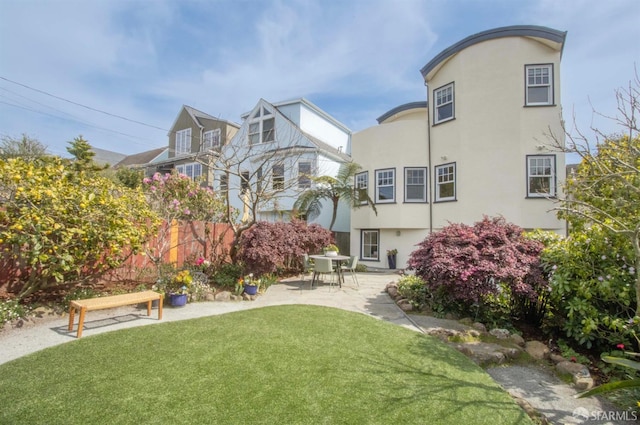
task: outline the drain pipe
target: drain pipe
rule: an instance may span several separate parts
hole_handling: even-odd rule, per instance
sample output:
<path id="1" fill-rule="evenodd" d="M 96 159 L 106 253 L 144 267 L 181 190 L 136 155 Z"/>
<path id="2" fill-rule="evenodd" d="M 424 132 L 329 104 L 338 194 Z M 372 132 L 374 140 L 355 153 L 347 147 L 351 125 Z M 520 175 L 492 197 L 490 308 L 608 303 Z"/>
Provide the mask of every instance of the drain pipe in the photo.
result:
<path id="1" fill-rule="evenodd" d="M 428 170 L 429 174 L 435 176 L 434 171 L 432 167 L 432 158 L 431 147 L 430 116 L 431 106 L 429 100 L 429 90 L 427 84 L 425 80 L 425 86 L 427 90 L 427 134 L 428 156 Z M 434 200 L 432 186 L 433 188 L 434 183 L 431 178 L 426 179 L 430 184 L 428 185 L 429 205 L 429 234 L 433 233 L 433 202 Z"/>

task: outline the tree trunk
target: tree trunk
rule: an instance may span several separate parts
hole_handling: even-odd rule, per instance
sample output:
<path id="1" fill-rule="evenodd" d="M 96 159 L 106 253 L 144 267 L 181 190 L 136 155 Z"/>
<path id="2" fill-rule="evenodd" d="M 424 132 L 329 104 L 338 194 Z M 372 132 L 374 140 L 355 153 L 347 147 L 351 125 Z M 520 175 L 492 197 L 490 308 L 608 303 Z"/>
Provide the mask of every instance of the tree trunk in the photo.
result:
<path id="1" fill-rule="evenodd" d="M 640 317 L 640 224 L 635 230 L 632 236 L 632 243 L 634 248 L 635 258 L 635 273 L 636 279 L 635 283 L 636 299 L 636 311 L 635 315 Z"/>

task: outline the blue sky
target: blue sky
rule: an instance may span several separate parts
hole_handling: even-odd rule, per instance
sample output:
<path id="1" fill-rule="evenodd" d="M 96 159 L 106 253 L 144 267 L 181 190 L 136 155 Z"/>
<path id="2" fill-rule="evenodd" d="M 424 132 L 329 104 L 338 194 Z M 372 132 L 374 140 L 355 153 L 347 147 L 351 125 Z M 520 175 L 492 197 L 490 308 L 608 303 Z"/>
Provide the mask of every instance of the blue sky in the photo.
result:
<path id="1" fill-rule="evenodd" d="M 608 114 L 616 114 L 614 91 L 632 80 L 636 65 L 640 74 L 640 1 L 636 0 L 290 0 L 269 1 L 249 0 L 147 0 L 48 0 L 0 0 L 0 136 L 20 137 L 23 132 L 43 142 L 54 154 L 65 155 L 69 140 L 81 134 L 95 147 L 131 154 L 167 145 L 167 132 L 184 103 L 220 118 L 235 122 L 261 98 L 275 102 L 303 96 L 356 132 L 376 124 L 375 118 L 403 103 L 426 99 L 426 91 L 419 69 L 443 49 L 474 33 L 502 26 L 527 24 L 545 26 L 568 32 L 561 67 L 561 89 L 565 120 L 572 123 L 574 114 L 579 128 L 587 132 L 591 124 L 612 133 L 617 128 L 603 119 L 593 118 L 592 109 Z"/>

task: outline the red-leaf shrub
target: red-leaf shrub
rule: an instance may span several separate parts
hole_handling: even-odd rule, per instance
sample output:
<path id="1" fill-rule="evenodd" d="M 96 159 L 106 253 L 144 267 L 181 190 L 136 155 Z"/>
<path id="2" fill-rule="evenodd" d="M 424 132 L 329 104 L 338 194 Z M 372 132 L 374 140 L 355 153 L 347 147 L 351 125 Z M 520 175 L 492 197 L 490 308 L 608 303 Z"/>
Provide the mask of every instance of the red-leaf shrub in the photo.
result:
<path id="1" fill-rule="evenodd" d="M 298 271 L 302 268 L 302 258 L 305 253 L 313 253 L 320 252 L 323 247 L 333 242 L 333 237 L 330 231 L 315 224 L 309 225 L 305 222 L 300 220 L 294 220 L 288 223 L 278 222 L 274 223 L 268 222 L 258 222 L 250 229 L 244 232 L 241 239 L 238 259 L 244 263 L 247 271 L 259 274 L 268 273 L 275 273 Z"/>
<path id="2" fill-rule="evenodd" d="M 543 243 L 525 238 L 521 227 L 508 223 L 502 217 L 492 218 L 485 218 L 471 226 L 463 224 L 451 224 L 445 227 L 439 232 L 430 234 L 409 257 L 409 268 L 415 270 L 417 275 L 426 281 L 431 292 L 452 301 L 467 305 L 480 304 L 490 296 L 498 295 L 502 289 L 507 288 L 512 296 L 534 300 L 538 299 L 540 291 L 548 286 L 539 264 L 539 256 L 543 247 Z"/>

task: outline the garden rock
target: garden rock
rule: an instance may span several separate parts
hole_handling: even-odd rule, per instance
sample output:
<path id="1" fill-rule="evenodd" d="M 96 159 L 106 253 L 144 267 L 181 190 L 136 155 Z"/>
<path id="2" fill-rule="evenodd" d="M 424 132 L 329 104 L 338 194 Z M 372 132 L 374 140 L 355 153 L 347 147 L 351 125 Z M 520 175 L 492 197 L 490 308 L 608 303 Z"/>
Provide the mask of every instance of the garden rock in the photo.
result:
<path id="1" fill-rule="evenodd" d="M 228 291 L 221 291 L 215 295 L 215 300 L 218 301 L 229 301 L 231 297 L 231 293 Z"/>
<path id="2" fill-rule="evenodd" d="M 391 298 L 396 299 L 398 296 L 398 290 L 396 285 L 394 284 L 388 284 L 386 288 L 388 294 Z"/>
<path id="3" fill-rule="evenodd" d="M 508 330 L 499 328 L 494 328 L 489 331 L 489 334 L 499 339 L 508 339 L 511 334 Z"/>
<path id="4" fill-rule="evenodd" d="M 551 353 L 549 357 L 551 361 L 555 364 L 566 361 L 568 360 L 564 358 L 564 357 L 558 354 L 552 353 Z"/>
<path id="5" fill-rule="evenodd" d="M 409 300 L 403 299 L 401 299 L 397 301 L 397 304 L 400 308 L 401 309 L 406 312 L 414 310 L 413 309 L 413 307 Z"/>
<path id="6" fill-rule="evenodd" d="M 503 364 L 507 359 L 515 358 L 520 354 L 521 350 L 515 347 L 505 347 L 494 343 L 474 342 L 470 342 L 468 343 L 463 343 L 453 344 L 454 348 L 466 355 L 477 364 L 481 366 L 485 366 L 493 364 Z"/>
<path id="7" fill-rule="evenodd" d="M 472 324 L 472 326 L 473 328 L 482 333 L 486 333 L 487 331 L 486 327 L 483 323 L 477 322 L 476 322 Z"/>
<path id="8" fill-rule="evenodd" d="M 567 374 L 572 376 L 573 382 L 577 389 L 581 391 L 591 389 L 594 385 L 594 381 L 590 374 L 588 370 L 585 366 L 581 364 L 568 361 L 563 361 L 556 364 L 556 370 L 561 374 Z"/>
<path id="9" fill-rule="evenodd" d="M 549 357 L 550 351 L 548 347 L 543 343 L 539 341 L 527 341 L 525 344 L 525 350 L 529 355 L 535 359 L 540 360 L 545 359 Z"/>
<path id="10" fill-rule="evenodd" d="M 525 345 L 525 341 L 523 337 L 517 334 L 511 334 L 509 338 L 513 343 L 520 347 L 524 347 Z"/>

